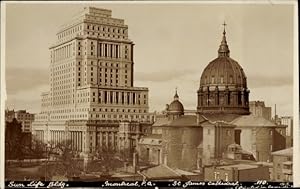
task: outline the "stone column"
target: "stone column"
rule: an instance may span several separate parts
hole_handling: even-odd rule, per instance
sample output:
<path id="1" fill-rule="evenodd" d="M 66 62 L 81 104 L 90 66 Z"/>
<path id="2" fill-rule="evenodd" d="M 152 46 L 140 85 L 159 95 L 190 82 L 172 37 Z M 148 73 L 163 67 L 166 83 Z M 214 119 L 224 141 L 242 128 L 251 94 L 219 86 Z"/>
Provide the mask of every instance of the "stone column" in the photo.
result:
<path id="1" fill-rule="evenodd" d="M 119 92 L 118 95 L 119 100 L 118 101 L 120 105 L 121 103 L 122 98 L 121 100 L 122 97 L 122 92 Z"/>
<path id="2" fill-rule="evenodd" d="M 135 96 L 135 103 L 138 104 L 138 93 L 136 93 Z"/>
<path id="3" fill-rule="evenodd" d="M 127 95 L 129 94 L 126 92 L 124 92 L 124 104 L 125 104 L 129 103 L 127 102 L 128 98 Z"/>
<path id="4" fill-rule="evenodd" d="M 80 142 L 79 139 L 79 131 L 76 131 L 76 137 L 77 143 L 77 147 L 76 151 L 79 151 Z"/>
<path id="5" fill-rule="evenodd" d="M 133 92 L 130 92 L 130 104 L 133 104 Z"/>
<path id="6" fill-rule="evenodd" d="M 116 98 L 115 94 L 116 95 L 114 91 L 112 92 L 113 96 L 113 102 L 111 103 L 115 104 L 116 102 L 115 96 Z"/>
<path id="7" fill-rule="evenodd" d="M 111 140 L 111 148 L 114 149 L 114 133 L 112 132 L 110 132 Z"/>
<path id="8" fill-rule="evenodd" d="M 241 92 L 241 97 L 242 105 L 244 108 L 245 104 L 245 97 L 244 88 Z"/>
<path id="9" fill-rule="evenodd" d="M 106 137 L 105 135 L 106 139 L 106 147 L 108 147 L 108 132 L 105 132 Z"/>
<path id="10" fill-rule="evenodd" d="M 217 86 L 216 85 L 215 92 L 215 105 L 218 106 L 219 104 L 219 91 Z"/>
<path id="11" fill-rule="evenodd" d="M 83 143 L 82 138 L 82 132 L 80 130 L 80 152 L 82 152 L 82 141 Z"/>
<path id="12" fill-rule="evenodd" d="M 72 131 L 69 131 L 69 133 L 71 144 L 71 149 L 73 149 L 73 138 Z"/>
<path id="13" fill-rule="evenodd" d="M 108 57 L 111 57 L 111 44 L 108 44 L 108 49 L 107 47 L 108 51 Z"/>
<path id="14" fill-rule="evenodd" d="M 100 140 L 100 147 L 104 146 L 103 145 L 103 132 L 101 131 L 99 132 Z"/>
<path id="15" fill-rule="evenodd" d="M 111 103 L 110 102 L 110 91 L 105 92 L 107 93 L 106 100 L 107 100 L 107 104 Z"/>

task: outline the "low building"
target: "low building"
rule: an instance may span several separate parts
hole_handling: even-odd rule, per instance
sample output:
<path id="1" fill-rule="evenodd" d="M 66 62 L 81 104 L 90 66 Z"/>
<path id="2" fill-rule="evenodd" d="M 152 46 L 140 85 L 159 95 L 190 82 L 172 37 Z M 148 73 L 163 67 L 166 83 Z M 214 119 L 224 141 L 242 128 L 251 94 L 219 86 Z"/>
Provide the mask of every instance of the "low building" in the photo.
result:
<path id="1" fill-rule="evenodd" d="M 257 161 L 271 162 L 272 160 L 271 152 L 283 149 L 286 147 L 286 137 L 285 139 L 286 126 L 282 125 L 277 125 L 263 117 L 256 116 L 251 114 L 246 116 L 241 116 L 230 123 L 236 125 L 235 132 L 235 143 L 240 144 L 243 149 L 252 153 Z"/>
<path id="2" fill-rule="evenodd" d="M 11 110 L 6 110 L 5 113 L 5 121 L 10 122 L 15 118 L 16 120 L 22 124 L 22 132 L 26 132 L 30 133 L 32 130 L 32 123 L 34 120 L 34 114 L 32 114 L 28 112 L 25 111 L 27 110 L 17 110 L 19 111 Z"/>
<path id="3" fill-rule="evenodd" d="M 260 165 L 268 167 L 269 171 L 269 175 L 270 181 L 273 181 L 273 176 L 274 178 L 273 173 L 273 162 L 255 162 L 254 164 Z"/>
<path id="4" fill-rule="evenodd" d="M 282 116 L 284 117 L 280 117 L 281 126 L 282 125 L 288 126 L 286 128 L 286 147 L 288 148 L 293 146 L 293 117 L 291 116 Z"/>
<path id="5" fill-rule="evenodd" d="M 157 165 L 161 164 L 162 162 L 162 139 L 160 134 L 151 134 L 147 136 L 142 138 L 139 142 L 139 154 L 144 154 L 140 157 L 142 162 L 146 162 L 150 164 Z"/>
<path id="6" fill-rule="evenodd" d="M 237 164 L 225 165 L 215 166 L 205 167 L 204 172 L 204 180 L 207 181 L 216 181 L 220 180 L 227 181 L 242 181 L 240 182 L 247 181 L 268 180 L 269 180 L 269 168 L 266 166 L 247 163 L 241 163 Z"/>
<path id="7" fill-rule="evenodd" d="M 272 117 L 271 119 L 271 107 L 266 107 L 264 101 L 250 101 L 249 104 L 249 111 L 250 111 L 252 115 L 259 116 L 271 121 Z"/>
<path id="8" fill-rule="evenodd" d="M 287 148 L 287 149 L 276 151 L 272 153 L 273 159 L 273 179 L 274 181 L 283 182 L 292 182 L 293 180 L 293 148 Z"/>

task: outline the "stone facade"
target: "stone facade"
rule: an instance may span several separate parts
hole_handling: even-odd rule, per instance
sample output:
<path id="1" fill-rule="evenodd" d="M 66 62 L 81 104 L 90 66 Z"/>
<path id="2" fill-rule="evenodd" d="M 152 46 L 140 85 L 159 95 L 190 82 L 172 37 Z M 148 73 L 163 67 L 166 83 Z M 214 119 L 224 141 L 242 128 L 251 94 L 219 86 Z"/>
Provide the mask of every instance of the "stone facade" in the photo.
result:
<path id="1" fill-rule="evenodd" d="M 148 88 L 134 86 L 134 76 L 133 72 L 134 58 L 133 60 L 134 44 L 128 37 L 128 27 L 124 22 L 124 20 L 112 17 L 112 11 L 93 7 L 87 7 L 67 24 L 61 27 L 57 34 L 57 40 L 50 48 L 50 70 L 49 75 L 50 91 L 42 93 L 42 105 L 41 112 L 36 117 L 33 128 L 34 134 L 40 139 L 46 142 L 50 141 L 59 142 L 64 139 L 71 139 L 76 147 L 79 151 L 90 152 L 99 145 L 124 146 L 132 148 L 137 145 L 137 140 L 144 131 L 143 127 L 149 126 L 153 121 L 148 109 Z M 139 131 L 124 129 L 128 124 Z M 119 139 L 122 141 L 119 145 Z"/>
<path id="2" fill-rule="evenodd" d="M 220 180 L 227 181 L 239 181 L 241 182 L 250 181 L 254 182 L 258 180 L 269 180 L 269 168 L 266 166 L 257 165 L 253 164 L 236 164 L 232 165 L 216 166 L 207 167 L 205 168 L 204 173 L 204 180 L 207 181 L 216 181 Z"/>
<path id="3" fill-rule="evenodd" d="M 282 150 L 273 152 L 272 154 L 273 158 L 273 180 L 279 182 L 293 182 L 293 148 L 289 148 Z"/>
<path id="4" fill-rule="evenodd" d="M 293 145 L 293 117 L 291 116 L 282 116 L 284 117 L 280 117 L 281 126 L 282 125 L 288 126 L 286 128 L 286 146 L 288 147 L 292 147 Z"/>
<path id="5" fill-rule="evenodd" d="M 264 101 L 250 101 L 249 104 L 250 111 L 252 115 L 256 116 L 260 116 L 265 118 L 266 119 L 271 121 L 272 119 L 271 113 L 272 113 L 271 107 L 266 107 Z"/>
<path id="6" fill-rule="evenodd" d="M 269 162 L 272 161 L 271 152 L 281 149 L 284 149 L 286 145 L 285 140 L 285 126 L 277 125 L 270 121 L 262 117 L 253 116 L 252 114 L 248 116 L 242 116 L 234 120 L 232 123 L 236 125 L 235 132 L 239 133 L 239 140 L 236 140 L 236 143 L 241 145 L 242 148 L 247 151 L 253 153 L 253 154 L 257 161 Z"/>
<path id="7" fill-rule="evenodd" d="M 254 161 L 269 162 L 273 160 L 271 154 L 274 150 L 285 149 L 286 126 L 276 124 L 270 121 L 270 116 L 265 115 L 271 111 L 262 112 L 256 111 L 250 115 L 249 108 L 249 92 L 247 85 L 246 76 L 241 66 L 234 60 L 229 57 L 229 51 L 224 31 L 222 41 L 218 53 L 218 58 L 209 63 L 203 72 L 200 81 L 200 87 L 198 91 L 198 102 L 196 111 L 190 111 L 189 115 L 185 115 L 185 111 L 183 106 L 176 91 L 173 101 L 167 106 L 162 115 L 156 115 L 155 122 L 152 126 L 152 134 L 141 139 L 139 145 L 140 153 L 141 157 L 154 157 L 158 158 L 156 150 L 152 155 L 150 149 L 160 149 L 162 159 L 162 163 L 171 168 L 177 168 L 182 170 L 193 171 L 197 170 L 202 171 L 207 167 L 212 166 L 218 166 L 224 163 L 223 161 L 231 161 L 234 165 L 239 163 L 232 160 L 245 160 Z M 270 179 L 269 166 L 255 165 L 251 165 L 245 164 L 235 170 L 222 168 L 222 171 L 227 174 L 227 179 L 246 181 L 254 181 L 258 179 Z M 146 147 L 145 141 L 160 141 L 158 142 L 148 143 Z M 214 180 L 210 175 L 209 180 Z M 258 105 L 265 105 L 258 102 Z"/>
<path id="8" fill-rule="evenodd" d="M 228 145 L 233 144 L 234 142 L 234 125 L 223 123 L 225 122 L 217 122 L 213 124 L 209 122 L 206 122 L 202 124 L 203 130 L 203 147 L 202 152 L 203 150 L 202 161 L 203 165 L 208 165 L 212 164 L 217 160 L 222 159 L 224 154 L 227 150 Z"/>

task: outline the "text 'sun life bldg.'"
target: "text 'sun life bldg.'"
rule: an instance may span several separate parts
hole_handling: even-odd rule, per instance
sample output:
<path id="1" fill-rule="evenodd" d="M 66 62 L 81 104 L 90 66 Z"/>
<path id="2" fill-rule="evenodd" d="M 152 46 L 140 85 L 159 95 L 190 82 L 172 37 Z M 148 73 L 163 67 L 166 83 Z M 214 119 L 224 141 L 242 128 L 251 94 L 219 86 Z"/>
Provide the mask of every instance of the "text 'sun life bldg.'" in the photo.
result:
<path id="1" fill-rule="evenodd" d="M 203 71 L 200 80 L 200 87 L 194 90 L 199 102 L 195 105 L 196 111 L 187 113 L 179 99 L 179 94 L 175 94 L 174 99 L 161 115 L 155 115 L 155 123 L 152 115 L 148 111 L 148 88 L 133 87 L 134 76 L 133 71 L 133 42 L 128 39 L 127 32 L 128 28 L 122 19 L 112 18 L 110 10 L 89 7 L 84 9 L 81 14 L 57 33 L 57 42 L 49 48 L 51 53 L 50 72 L 50 91 L 42 94 L 42 109 L 33 125 L 33 133 L 41 141 L 58 143 L 68 139 L 72 141 L 73 148 L 80 153 L 89 154 L 103 146 L 119 150 L 124 149 L 132 150 L 137 149 L 140 160 L 148 163 L 186 170 L 194 170 L 209 165 L 217 164 L 221 161 L 248 160 L 253 161 L 268 162 L 272 161 L 271 153 L 285 148 L 285 126 L 277 125 L 263 117 L 249 113 L 249 101 L 250 91 L 247 86 L 247 78 L 241 66 L 231 57 L 224 30 L 220 46 L 216 53 L 217 57 L 211 61 Z"/>
<path id="2" fill-rule="evenodd" d="M 105 145 L 112 148 L 117 149 L 125 148 L 134 149 L 139 138 L 145 133 L 149 132 L 149 127 L 153 121 L 153 117 L 149 114 L 148 107 L 148 88 L 133 86 L 134 80 L 133 43 L 128 37 L 128 27 L 122 19 L 112 18 L 112 11 L 108 10 L 90 7 L 84 9 L 81 13 L 57 32 L 57 41 L 50 48 L 51 57 L 49 74 L 50 88 L 48 92 L 42 93 L 42 102 L 40 114 L 36 116 L 36 120 L 33 124 L 33 133 L 39 140 L 56 144 L 65 140 L 71 140 L 75 151 L 87 153 L 93 152 L 97 146 Z"/>

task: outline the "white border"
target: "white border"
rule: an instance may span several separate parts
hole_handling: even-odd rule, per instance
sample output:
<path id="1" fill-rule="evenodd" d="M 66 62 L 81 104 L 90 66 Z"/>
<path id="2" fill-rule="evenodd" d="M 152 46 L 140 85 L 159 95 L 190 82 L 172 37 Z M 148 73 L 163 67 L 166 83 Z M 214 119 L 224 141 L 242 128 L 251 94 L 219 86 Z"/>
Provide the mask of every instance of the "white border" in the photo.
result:
<path id="1" fill-rule="evenodd" d="M 294 105 L 293 110 L 293 122 L 294 120 L 293 129 L 293 178 L 294 186 L 300 187 L 300 146 L 300 141 L 299 116 L 299 48 L 299 44 L 298 37 L 299 33 L 298 26 L 298 8 L 297 3 L 295 3 L 294 10 L 294 68 L 294 92 L 293 101 Z"/>
<path id="2" fill-rule="evenodd" d="M 1 95 L 0 93 L 1 101 L 1 110 L 0 114 L 1 119 L 0 126 L 0 153 L 0 188 L 4 188 L 4 151 L 5 143 L 4 138 L 5 134 L 4 129 L 5 128 L 4 117 L 6 95 L 5 80 L 5 40 L 6 8 L 6 4 L 16 4 L 14 3 L 23 4 L 172 4 L 238 4 L 269 4 L 273 5 L 280 4 L 287 4 L 294 5 L 294 68 L 293 66 L 294 72 L 293 78 L 294 80 L 293 111 L 294 131 L 293 136 L 294 140 L 293 147 L 293 178 L 294 186 L 300 186 L 300 154 L 300 143 L 299 112 L 299 75 L 298 68 L 299 70 L 298 43 L 298 4 L 297 0 L 249 0 L 239 1 L 235 0 L 219 1 L 207 1 L 196 0 L 192 1 L 51 1 L 47 2 L 35 1 L 19 1 L 1 2 L 1 68 Z"/>
<path id="3" fill-rule="evenodd" d="M 6 3 L 1 2 L 1 53 L 1 65 L 0 69 L 1 73 L 0 74 L 1 82 L 0 87 L 1 85 L 1 90 L 0 98 L 1 102 L 0 113 L 1 120 L 0 121 L 0 188 L 4 188 L 5 183 L 4 183 L 5 159 L 5 149 L 4 151 L 5 145 L 5 108 L 6 94 L 5 73 L 5 58 L 6 54 L 5 53 L 5 43 L 6 39 L 5 35 L 6 15 Z"/>

